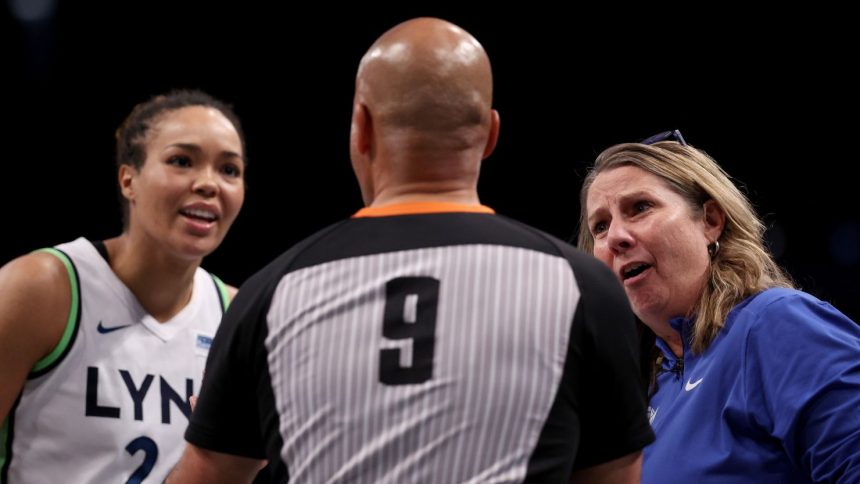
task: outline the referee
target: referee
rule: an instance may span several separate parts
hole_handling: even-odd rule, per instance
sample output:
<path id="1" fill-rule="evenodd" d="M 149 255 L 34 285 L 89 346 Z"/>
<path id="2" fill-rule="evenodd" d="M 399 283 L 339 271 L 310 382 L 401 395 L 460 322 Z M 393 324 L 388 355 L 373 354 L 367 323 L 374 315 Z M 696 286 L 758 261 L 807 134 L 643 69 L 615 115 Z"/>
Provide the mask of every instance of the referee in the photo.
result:
<path id="1" fill-rule="evenodd" d="M 281 255 L 242 286 L 213 342 L 201 394 L 186 434 L 189 445 L 170 482 L 250 482 L 264 458 L 275 482 L 474 482 L 638 482 L 641 451 L 652 439 L 638 367 L 634 320 L 618 281 L 602 264 L 549 235 L 497 214 L 479 202 L 476 189 L 481 161 L 493 152 L 499 133 L 499 115 L 493 108 L 490 61 L 478 41 L 459 27 L 440 19 L 418 18 L 393 27 L 371 46 L 358 67 L 350 143 L 352 162 L 366 206 L 349 219 L 322 230 Z"/>

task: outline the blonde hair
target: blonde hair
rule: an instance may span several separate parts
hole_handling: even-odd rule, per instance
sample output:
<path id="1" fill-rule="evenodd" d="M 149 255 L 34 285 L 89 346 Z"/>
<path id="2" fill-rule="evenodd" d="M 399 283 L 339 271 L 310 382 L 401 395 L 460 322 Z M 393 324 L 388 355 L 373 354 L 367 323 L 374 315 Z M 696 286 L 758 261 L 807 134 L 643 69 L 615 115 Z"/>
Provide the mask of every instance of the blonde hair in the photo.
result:
<path id="1" fill-rule="evenodd" d="M 765 226 L 756 214 L 749 201 L 720 166 L 705 153 L 690 146 L 671 141 L 665 141 L 650 145 L 627 143 L 613 146 L 603 151 L 597 158 L 585 179 L 580 193 L 579 248 L 593 254 L 594 240 L 587 224 L 587 195 L 589 189 L 599 174 L 621 166 L 636 166 L 664 180 L 668 187 L 685 199 L 694 213 L 703 211 L 703 203 L 713 199 L 725 214 L 725 226 L 719 238 L 719 250 L 713 255 L 706 281 L 697 303 L 686 316 L 694 317 L 691 346 L 695 353 L 703 353 L 724 326 L 728 313 L 743 299 L 772 287 L 793 287 L 792 281 L 775 262 L 763 242 Z"/>

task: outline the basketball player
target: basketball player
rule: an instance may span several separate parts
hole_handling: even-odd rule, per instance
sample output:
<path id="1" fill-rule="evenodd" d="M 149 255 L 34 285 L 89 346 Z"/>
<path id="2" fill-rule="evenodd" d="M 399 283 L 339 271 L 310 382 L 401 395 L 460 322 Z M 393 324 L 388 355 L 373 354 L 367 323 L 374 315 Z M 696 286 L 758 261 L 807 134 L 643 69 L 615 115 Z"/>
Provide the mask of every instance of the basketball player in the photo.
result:
<path id="1" fill-rule="evenodd" d="M 189 397 L 199 391 L 206 356 L 222 314 L 235 291 L 199 267 L 203 258 L 218 247 L 240 210 L 244 197 L 244 139 L 238 119 L 227 105 L 199 91 L 175 91 L 138 105 L 116 132 L 118 175 L 124 210 L 124 230 L 119 236 L 100 242 L 82 238 L 18 258 L 0 269 L 0 419 L 4 420 L 0 440 L 0 482 L 5 484 L 62 482 L 115 483 L 161 482 L 180 456 L 185 443 L 182 438 L 190 412 Z"/>
<path id="2" fill-rule="evenodd" d="M 245 284 L 216 336 L 203 388 L 185 438 L 191 443 L 170 482 L 248 482 L 265 457 L 277 482 L 565 482 L 638 482 L 641 449 L 652 440 L 638 368 L 634 319 L 615 277 L 597 261 L 546 234 L 496 214 L 479 202 L 476 187 L 481 161 L 494 150 L 499 132 L 499 116 L 491 107 L 492 87 L 490 64 L 482 47 L 469 33 L 443 20 L 423 18 L 401 23 L 379 38 L 362 60 L 358 69 L 350 145 L 354 170 L 367 206 L 350 219 L 321 230 L 282 255 Z"/>

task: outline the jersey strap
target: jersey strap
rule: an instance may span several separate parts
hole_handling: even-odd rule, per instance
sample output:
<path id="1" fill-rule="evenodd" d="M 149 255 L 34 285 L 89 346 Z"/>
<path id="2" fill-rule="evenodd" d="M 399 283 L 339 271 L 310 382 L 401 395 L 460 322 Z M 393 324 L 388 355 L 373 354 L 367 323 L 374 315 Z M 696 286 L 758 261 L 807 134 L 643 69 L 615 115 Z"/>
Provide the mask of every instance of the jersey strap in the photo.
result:
<path id="1" fill-rule="evenodd" d="M 229 307 L 230 301 L 229 293 L 227 287 L 223 281 L 221 281 L 216 275 L 209 273 L 215 283 L 216 289 L 220 297 L 222 312 L 226 312 L 227 308 Z"/>
<path id="2" fill-rule="evenodd" d="M 71 291 L 71 303 L 69 313 L 64 332 L 58 344 L 49 354 L 37 361 L 28 377 L 28 380 L 43 375 L 58 365 L 69 351 L 74 341 L 79 325 L 81 315 L 80 292 L 80 285 L 77 271 L 73 263 L 67 254 L 55 248 L 46 248 L 35 251 L 48 253 L 57 257 L 64 265 L 68 273 Z"/>

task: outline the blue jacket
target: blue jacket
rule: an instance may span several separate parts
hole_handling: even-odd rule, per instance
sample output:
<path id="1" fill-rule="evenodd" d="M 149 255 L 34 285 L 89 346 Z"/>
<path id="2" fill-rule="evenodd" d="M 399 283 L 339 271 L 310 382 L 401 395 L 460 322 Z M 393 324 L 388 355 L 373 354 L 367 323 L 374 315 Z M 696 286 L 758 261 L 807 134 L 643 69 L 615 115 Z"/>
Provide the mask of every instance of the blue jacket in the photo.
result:
<path id="1" fill-rule="evenodd" d="M 860 483 L 860 327 L 833 307 L 805 293 L 787 289 L 771 289 L 744 300 L 729 314 L 725 326 L 705 352 L 697 356 L 690 351 L 691 321 L 679 318 L 670 322 L 684 340 L 683 362 L 679 362 L 663 340 L 656 341 L 666 357 L 649 410 L 657 440 L 645 450 L 642 484 L 692 483 L 701 484 L 827 482 Z"/>

